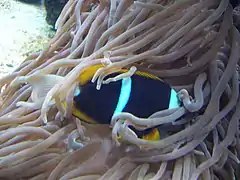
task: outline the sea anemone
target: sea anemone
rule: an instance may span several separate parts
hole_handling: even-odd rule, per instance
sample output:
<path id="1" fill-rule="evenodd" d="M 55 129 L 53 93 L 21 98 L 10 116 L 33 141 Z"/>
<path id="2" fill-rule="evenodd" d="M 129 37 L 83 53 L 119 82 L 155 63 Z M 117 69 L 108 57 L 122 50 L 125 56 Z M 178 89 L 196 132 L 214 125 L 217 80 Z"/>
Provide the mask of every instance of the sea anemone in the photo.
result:
<path id="1" fill-rule="evenodd" d="M 160 179 L 188 180 L 233 179 L 239 176 L 240 137 L 239 132 L 240 107 L 239 94 L 239 62 L 240 54 L 239 49 L 240 35 L 233 23 L 233 9 L 228 0 L 141 0 L 137 1 L 127 0 L 69 0 L 56 22 L 57 33 L 41 53 L 31 54 L 14 72 L 0 80 L 1 93 L 0 124 L 0 177 L 8 179 L 88 180 L 147 179 L 155 180 Z M 111 125 L 94 125 L 85 123 L 71 115 L 74 90 L 79 82 L 79 77 L 87 68 L 97 64 L 104 64 L 93 76 L 92 82 L 97 82 L 98 89 L 104 84 L 119 80 L 125 77 L 130 77 L 136 69 L 152 74 L 161 78 L 177 90 L 182 106 L 176 109 L 160 111 L 155 113 L 146 119 L 124 112 L 112 117 Z M 157 126 L 162 126 L 167 135 L 158 141 L 150 141 L 137 138 L 129 128 L 128 124 L 139 130 Z M 129 71 L 111 79 L 105 79 L 106 76 L 122 69 L 127 67 Z M 61 104 L 65 101 L 67 105 L 66 112 Z M 118 139 L 119 134 L 122 138 Z"/>

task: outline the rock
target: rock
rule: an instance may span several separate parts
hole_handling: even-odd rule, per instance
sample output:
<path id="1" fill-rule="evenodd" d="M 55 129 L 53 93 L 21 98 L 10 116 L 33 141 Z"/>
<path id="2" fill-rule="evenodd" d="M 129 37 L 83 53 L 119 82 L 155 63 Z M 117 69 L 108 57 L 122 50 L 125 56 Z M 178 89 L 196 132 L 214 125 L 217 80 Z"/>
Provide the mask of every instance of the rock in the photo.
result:
<path id="1" fill-rule="evenodd" d="M 234 8 L 233 13 L 233 20 L 234 24 L 240 32 L 240 4 Z"/>
<path id="2" fill-rule="evenodd" d="M 46 20 L 49 25 L 55 26 L 55 23 L 63 8 L 68 1 L 69 0 L 18 0 L 18 1 L 31 4 L 42 5 L 44 4 L 46 11 Z"/>
<path id="3" fill-rule="evenodd" d="M 45 0 L 44 3 L 47 14 L 46 19 L 47 23 L 53 26 L 54 28 L 55 24 L 55 23 L 63 8 L 68 1 L 69 0 Z"/>
<path id="4" fill-rule="evenodd" d="M 6 66 L 10 67 L 14 67 L 14 65 L 12 64 L 8 64 L 10 63 L 6 64 Z"/>
<path id="5" fill-rule="evenodd" d="M 238 0 L 230 0 L 230 2 L 234 9 L 237 5 L 239 5 L 240 1 Z"/>
<path id="6" fill-rule="evenodd" d="M 42 0 L 18 0 L 18 1 L 26 3 L 35 4 L 40 4 L 44 1 Z"/>

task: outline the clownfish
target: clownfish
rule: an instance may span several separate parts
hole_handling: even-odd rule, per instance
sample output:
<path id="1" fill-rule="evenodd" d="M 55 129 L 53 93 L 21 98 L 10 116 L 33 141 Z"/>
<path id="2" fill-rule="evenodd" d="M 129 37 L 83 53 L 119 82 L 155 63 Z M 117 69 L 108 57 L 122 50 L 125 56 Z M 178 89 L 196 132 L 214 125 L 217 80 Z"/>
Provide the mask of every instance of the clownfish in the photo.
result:
<path id="1" fill-rule="evenodd" d="M 127 112 L 141 118 L 147 118 L 157 111 L 168 109 L 176 108 L 180 106 L 176 91 L 161 79 L 148 73 L 137 71 L 130 77 L 111 83 L 102 85 L 100 90 L 96 90 L 96 82 L 92 84 L 91 80 L 97 70 L 104 66 L 100 65 L 96 65 L 85 69 L 79 77 L 79 86 L 74 94 L 73 115 L 78 118 L 88 123 L 95 124 L 110 124 L 113 115 L 123 112 Z M 147 140 L 160 140 L 160 130 L 157 128 L 151 128 L 141 131 L 137 130 L 132 127 L 130 127 L 136 134 L 140 138 Z M 123 69 L 118 72 L 107 76 L 106 75 L 105 79 L 111 78 L 128 71 L 128 69 Z"/>

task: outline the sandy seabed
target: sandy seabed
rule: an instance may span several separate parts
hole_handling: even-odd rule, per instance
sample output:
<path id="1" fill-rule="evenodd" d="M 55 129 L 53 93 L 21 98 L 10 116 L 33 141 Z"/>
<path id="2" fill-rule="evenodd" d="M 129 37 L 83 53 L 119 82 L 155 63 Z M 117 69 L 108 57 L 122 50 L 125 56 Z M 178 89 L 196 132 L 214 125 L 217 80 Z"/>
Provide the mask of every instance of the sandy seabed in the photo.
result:
<path id="1" fill-rule="evenodd" d="M 45 18 L 45 14 L 44 7 L 40 5 L 39 6 L 26 4 L 13 0 L 0 0 L 0 20 L 1 24 L 0 33 L 0 78 L 14 70 L 14 67 L 16 67 L 26 58 L 29 53 L 34 52 L 41 50 L 43 46 L 47 43 L 50 38 L 52 37 L 53 33 L 50 26 L 46 24 Z"/>

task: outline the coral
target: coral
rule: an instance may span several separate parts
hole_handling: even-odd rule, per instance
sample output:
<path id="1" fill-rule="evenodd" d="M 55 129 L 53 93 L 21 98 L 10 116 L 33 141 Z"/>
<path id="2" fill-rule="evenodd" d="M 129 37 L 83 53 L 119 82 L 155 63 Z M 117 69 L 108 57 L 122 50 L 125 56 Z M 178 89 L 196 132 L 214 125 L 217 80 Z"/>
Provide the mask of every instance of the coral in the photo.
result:
<path id="1" fill-rule="evenodd" d="M 69 0 L 44 0 L 44 3 L 47 14 L 46 19 L 47 22 L 54 27 L 55 23 L 63 8 L 68 1 Z"/>

